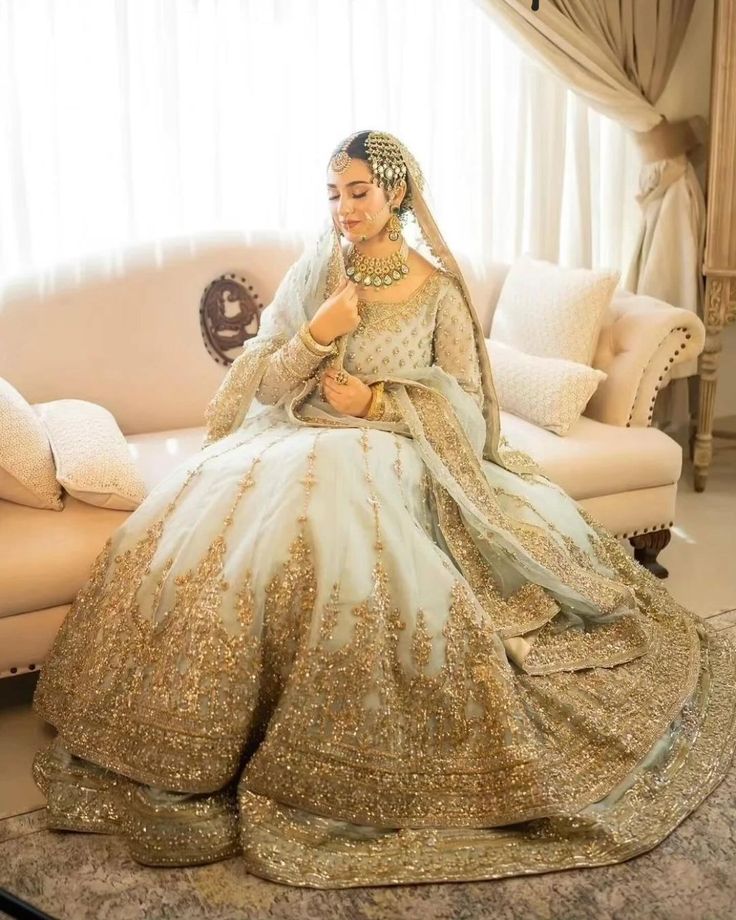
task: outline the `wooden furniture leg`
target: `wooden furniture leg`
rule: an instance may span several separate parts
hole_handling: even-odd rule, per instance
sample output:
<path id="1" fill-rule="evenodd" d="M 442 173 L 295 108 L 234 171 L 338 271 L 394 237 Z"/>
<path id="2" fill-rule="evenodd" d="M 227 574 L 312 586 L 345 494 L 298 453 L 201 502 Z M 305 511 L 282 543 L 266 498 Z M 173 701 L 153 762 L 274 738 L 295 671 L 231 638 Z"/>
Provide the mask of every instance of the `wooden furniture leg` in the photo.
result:
<path id="1" fill-rule="evenodd" d="M 657 554 L 667 546 L 671 538 L 671 533 L 669 529 L 658 530 L 629 537 L 629 541 L 634 548 L 634 554 L 636 561 L 653 574 L 659 578 L 666 578 L 670 572 L 657 560 Z"/>

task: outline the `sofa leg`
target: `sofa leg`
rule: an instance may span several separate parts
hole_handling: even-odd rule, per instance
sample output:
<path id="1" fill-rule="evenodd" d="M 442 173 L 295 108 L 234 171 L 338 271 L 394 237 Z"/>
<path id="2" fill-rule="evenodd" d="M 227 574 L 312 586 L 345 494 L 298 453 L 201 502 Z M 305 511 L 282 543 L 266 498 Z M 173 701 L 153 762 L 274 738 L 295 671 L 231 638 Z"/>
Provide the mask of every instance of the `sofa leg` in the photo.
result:
<path id="1" fill-rule="evenodd" d="M 639 534 L 630 537 L 629 541 L 634 548 L 634 554 L 636 561 L 656 576 L 660 578 L 666 578 L 669 574 L 667 569 L 657 561 L 657 554 L 666 547 L 670 541 L 671 535 L 669 528 L 656 531 Z"/>

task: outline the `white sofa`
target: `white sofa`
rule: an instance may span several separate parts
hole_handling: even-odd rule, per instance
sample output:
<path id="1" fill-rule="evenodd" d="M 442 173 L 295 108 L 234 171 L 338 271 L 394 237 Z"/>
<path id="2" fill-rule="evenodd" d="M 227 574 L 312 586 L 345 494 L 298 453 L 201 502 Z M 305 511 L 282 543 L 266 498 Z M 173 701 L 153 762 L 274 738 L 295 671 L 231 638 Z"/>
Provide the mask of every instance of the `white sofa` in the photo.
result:
<path id="1" fill-rule="evenodd" d="M 119 258 L 84 263 L 68 273 L 37 277 L 7 288 L 0 294 L 0 372 L 31 404 L 72 397 L 101 403 L 115 415 L 148 486 L 203 445 L 203 412 L 227 369 L 206 350 L 200 329 L 199 300 L 209 283 L 226 272 L 246 276 L 263 304 L 268 303 L 282 275 L 301 250 L 298 238 L 233 235 L 174 241 L 164 246 L 128 250 Z M 594 363 L 609 374 L 568 436 L 560 437 L 504 412 L 501 427 L 510 443 L 530 453 L 550 476 L 614 533 L 633 541 L 637 558 L 657 570 L 656 553 L 667 541 L 675 516 L 675 501 L 682 460 L 681 447 L 662 432 L 649 426 L 656 393 L 666 382 L 671 365 L 698 355 L 704 344 L 704 327 L 696 315 L 649 298 L 618 292 L 602 330 Z M 0 500 L 0 677 L 30 671 L 40 667 L 57 630 L 108 535 L 125 520 L 128 513 L 83 504 L 64 493 L 64 511 L 39 510 Z M 487 334 L 507 266 L 495 265 L 484 282 L 467 269 L 468 281 Z"/>

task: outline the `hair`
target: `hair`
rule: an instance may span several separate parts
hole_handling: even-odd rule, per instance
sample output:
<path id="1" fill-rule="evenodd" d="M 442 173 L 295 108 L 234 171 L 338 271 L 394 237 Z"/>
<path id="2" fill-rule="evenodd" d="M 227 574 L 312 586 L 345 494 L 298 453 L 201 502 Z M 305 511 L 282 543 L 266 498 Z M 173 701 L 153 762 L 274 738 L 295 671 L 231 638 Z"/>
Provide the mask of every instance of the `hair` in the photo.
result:
<path id="1" fill-rule="evenodd" d="M 352 158 L 363 160 L 371 168 L 366 149 L 366 141 L 369 135 L 374 132 L 365 130 L 353 135 L 348 145 L 344 147 L 345 141 L 341 141 L 334 149 L 331 154 L 328 163 L 342 148 Z M 407 182 L 404 196 L 399 206 L 399 210 L 398 215 L 403 223 L 407 220 L 411 212 L 411 196 Z M 404 158 L 402 157 L 407 168 L 408 175 L 408 166 Z"/>

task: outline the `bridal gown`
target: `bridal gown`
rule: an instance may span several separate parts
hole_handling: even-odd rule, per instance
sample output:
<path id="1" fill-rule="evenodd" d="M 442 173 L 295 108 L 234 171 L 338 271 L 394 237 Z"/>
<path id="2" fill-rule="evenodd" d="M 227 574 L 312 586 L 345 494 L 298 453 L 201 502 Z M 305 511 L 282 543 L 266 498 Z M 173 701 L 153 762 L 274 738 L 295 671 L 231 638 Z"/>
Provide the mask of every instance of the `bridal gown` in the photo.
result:
<path id="1" fill-rule="evenodd" d="M 134 858 L 148 865 L 187 865 L 238 856 L 254 874 L 289 884 L 325 887 L 487 878 L 614 862 L 654 847 L 722 780 L 734 747 L 734 649 L 673 600 L 662 583 L 637 564 L 622 545 L 522 454 L 503 442 L 515 472 L 478 457 L 461 431 L 482 400 L 470 321 L 453 276 L 438 267 L 403 304 L 363 303 L 361 325 L 348 337 L 343 366 L 368 380 L 432 370 L 438 393 L 453 393 L 458 425 L 435 413 L 429 400 L 422 430 L 412 426 L 424 409 L 389 386 L 382 429 L 356 418 L 331 426 L 329 406 L 315 387 L 298 416 L 288 413 L 281 397 L 295 382 L 319 371 L 322 359 L 296 334 L 271 355 L 252 410 L 239 425 L 169 472 L 108 540 L 69 611 L 40 675 L 33 706 L 59 733 L 34 760 L 34 777 L 46 795 L 50 828 L 121 834 Z"/>

